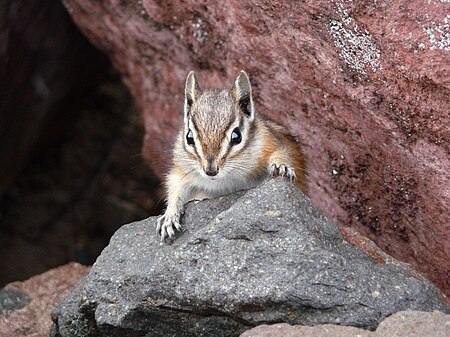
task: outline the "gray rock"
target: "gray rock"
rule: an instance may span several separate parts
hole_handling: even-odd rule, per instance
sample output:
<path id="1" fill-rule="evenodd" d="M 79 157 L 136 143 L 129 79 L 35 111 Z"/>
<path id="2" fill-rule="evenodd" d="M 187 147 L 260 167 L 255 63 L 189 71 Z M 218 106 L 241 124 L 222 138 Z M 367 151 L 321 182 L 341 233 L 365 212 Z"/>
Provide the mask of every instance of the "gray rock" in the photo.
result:
<path id="1" fill-rule="evenodd" d="M 26 306 L 31 300 L 27 295 L 23 293 L 13 289 L 0 289 L 0 316 L 9 312 L 20 309 Z"/>
<path id="2" fill-rule="evenodd" d="M 52 336 L 235 336 L 255 325 L 285 322 L 291 324 L 319 325 L 329 323 L 375 329 L 380 321 L 393 313 L 407 309 L 430 311 L 436 309 L 449 312 L 440 292 L 429 282 L 398 262 L 377 264 L 364 252 L 346 241 L 337 226 L 327 220 L 300 191 L 290 184 L 278 178 L 249 191 L 189 204 L 183 222 L 184 230 L 171 245 L 160 245 L 155 229 L 157 218 L 151 218 L 124 226 L 117 231 L 87 276 L 53 313 L 54 327 Z"/>

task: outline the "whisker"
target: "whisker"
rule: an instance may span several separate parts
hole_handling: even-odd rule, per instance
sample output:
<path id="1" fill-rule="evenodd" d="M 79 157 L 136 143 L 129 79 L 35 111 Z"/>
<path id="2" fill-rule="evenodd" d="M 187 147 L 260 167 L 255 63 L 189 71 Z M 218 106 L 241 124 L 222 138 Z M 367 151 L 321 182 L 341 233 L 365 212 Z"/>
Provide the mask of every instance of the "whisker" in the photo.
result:
<path id="1" fill-rule="evenodd" d="M 133 155 L 130 155 L 129 158 L 142 157 L 143 155 L 143 153 L 141 152 Z"/>
<path id="2" fill-rule="evenodd" d="M 160 198 L 157 202 L 154 208 L 156 208 L 157 209 L 160 203 L 165 197 L 164 196 Z"/>
<path id="3" fill-rule="evenodd" d="M 184 179 L 191 173 L 195 171 L 195 169 L 191 169 L 189 170 L 178 180 L 177 184 L 178 184 Z"/>
<path id="4" fill-rule="evenodd" d="M 145 165 L 145 166 L 148 165 L 144 162 L 142 162 L 140 163 L 135 165 L 130 168 L 132 170 L 134 170 Z"/>

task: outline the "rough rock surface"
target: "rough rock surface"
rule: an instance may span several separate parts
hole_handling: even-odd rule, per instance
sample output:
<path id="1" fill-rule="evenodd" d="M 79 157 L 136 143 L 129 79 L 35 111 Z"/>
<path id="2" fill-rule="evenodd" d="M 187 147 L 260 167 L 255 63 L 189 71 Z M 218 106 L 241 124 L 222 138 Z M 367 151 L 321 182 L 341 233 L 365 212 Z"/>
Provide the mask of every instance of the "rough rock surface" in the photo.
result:
<path id="1" fill-rule="evenodd" d="M 243 333 L 239 337 L 422 337 L 427 336 L 442 337 L 446 337 L 450 336 L 450 316 L 438 311 L 431 312 L 423 312 L 411 311 L 407 310 L 394 314 L 381 322 L 377 329 L 373 332 L 352 327 L 346 327 L 334 325 L 306 326 L 292 326 L 285 323 L 259 326 Z"/>
<path id="2" fill-rule="evenodd" d="M 189 70 L 196 69 L 204 86 L 222 86 L 224 81 L 229 85 L 240 69 L 246 69 L 252 77 L 258 110 L 286 125 L 304 144 L 310 176 L 310 195 L 315 204 L 342 227 L 351 225 L 375 241 L 382 249 L 399 259 L 413 264 L 450 295 L 450 178 L 450 117 L 450 43 L 448 39 L 450 3 L 446 1 L 403 0 L 390 2 L 365 0 L 250 1 L 177 1 L 165 2 L 150 0 L 130 2 L 115 0 L 98 1 L 66 0 L 67 7 L 74 20 L 90 40 L 110 57 L 130 89 L 144 115 L 146 130 L 144 152 L 151 167 L 161 176 L 169 157 L 167 153 L 180 121 L 184 78 Z"/>
<path id="3" fill-rule="evenodd" d="M 59 267 L 42 274 L 33 277 L 23 282 L 17 282 L 11 283 L 0 290 L 0 336 L 11 337 L 40 337 L 47 336 L 51 325 L 51 312 L 64 296 L 65 297 L 80 279 L 88 273 L 89 267 L 84 266 L 74 263 L 69 264 Z"/>
<path id="4" fill-rule="evenodd" d="M 123 226 L 113 237 L 110 244 L 103 252 L 88 275 L 54 312 L 55 329 L 52 336 L 140 336 L 148 332 L 153 336 L 235 336 L 250 327 L 265 323 L 315 324 L 334 323 L 374 329 L 381 320 L 395 312 L 408 309 L 429 311 L 435 309 L 449 312 L 450 308 L 442 302 L 442 294 L 428 281 L 404 265 L 392 259 L 380 265 L 361 250 L 348 243 L 335 225 L 327 220 L 293 184 L 277 178 L 249 191 L 189 204 L 183 221 L 185 229 L 171 245 L 160 245 L 158 236 L 155 231 L 156 217 Z"/>

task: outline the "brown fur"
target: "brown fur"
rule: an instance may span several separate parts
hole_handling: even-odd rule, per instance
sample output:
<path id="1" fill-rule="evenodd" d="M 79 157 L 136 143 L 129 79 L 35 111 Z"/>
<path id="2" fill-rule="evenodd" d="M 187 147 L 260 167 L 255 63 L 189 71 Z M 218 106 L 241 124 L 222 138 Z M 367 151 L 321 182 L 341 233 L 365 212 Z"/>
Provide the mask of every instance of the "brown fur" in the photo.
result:
<path id="1" fill-rule="evenodd" d="M 304 159 L 298 143 L 286 132 L 284 127 L 255 114 L 250 82 L 246 73 L 242 71 L 237 78 L 231 90 L 210 90 L 202 91 L 193 72 L 189 74 L 186 81 L 185 92 L 184 127 L 180 132 L 175 145 L 173 155 L 173 166 L 167 177 L 166 185 L 167 191 L 167 208 L 165 214 L 159 218 L 157 227 L 163 241 L 167 236 L 173 237 L 176 231 L 181 229 L 180 219 L 186 202 L 193 199 L 209 198 L 256 186 L 269 176 L 281 176 L 288 179 L 305 193 L 307 189 Z"/>
<path id="2" fill-rule="evenodd" d="M 264 128 L 267 128 L 267 132 L 263 132 L 265 147 L 262 156 L 258 162 L 258 167 L 268 167 L 270 163 L 270 158 L 280 158 L 279 164 L 284 164 L 293 168 L 296 174 L 296 178 L 294 184 L 305 193 L 307 193 L 307 181 L 304 157 L 299 144 L 298 144 L 293 136 L 285 132 L 284 128 L 272 121 L 262 120 L 259 122 L 262 123 Z"/>

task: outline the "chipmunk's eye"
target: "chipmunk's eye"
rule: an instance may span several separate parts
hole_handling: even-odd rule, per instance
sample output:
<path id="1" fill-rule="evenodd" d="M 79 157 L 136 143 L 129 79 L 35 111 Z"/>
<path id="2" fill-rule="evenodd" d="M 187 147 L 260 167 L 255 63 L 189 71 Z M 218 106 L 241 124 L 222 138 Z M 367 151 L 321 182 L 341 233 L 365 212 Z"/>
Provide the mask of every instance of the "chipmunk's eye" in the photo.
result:
<path id="1" fill-rule="evenodd" d="M 186 140 L 188 145 L 194 145 L 194 139 L 192 131 L 191 132 L 190 128 L 186 136 Z"/>
<path id="2" fill-rule="evenodd" d="M 231 138 L 231 144 L 234 145 L 239 144 L 241 142 L 242 138 L 241 132 L 240 131 L 238 127 L 237 127 L 232 131 Z"/>

